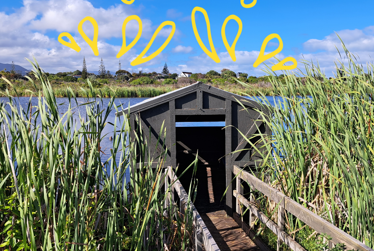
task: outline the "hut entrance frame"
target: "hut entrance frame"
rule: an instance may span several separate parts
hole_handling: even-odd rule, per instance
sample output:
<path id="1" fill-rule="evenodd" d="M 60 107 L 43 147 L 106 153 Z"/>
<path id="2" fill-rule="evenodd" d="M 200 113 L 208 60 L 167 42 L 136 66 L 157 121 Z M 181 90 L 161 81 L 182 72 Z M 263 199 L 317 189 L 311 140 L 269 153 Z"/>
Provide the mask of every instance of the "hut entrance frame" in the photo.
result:
<path id="1" fill-rule="evenodd" d="M 225 176 L 224 188 L 227 189 L 224 206 L 227 214 L 231 216 L 235 207 L 233 197 L 233 166 L 236 165 L 240 167 L 253 166 L 261 160 L 261 156 L 250 149 L 251 147 L 239 132 L 240 131 L 248 138 L 260 130 L 260 133 L 270 135 L 270 130 L 261 120 L 259 110 L 266 112 L 262 106 L 256 102 L 199 82 L 191 85 L 142 102 L 130 107 L 129 121 L 132 129 L 130 137 L 135 138 L 135 130 L 142 130 L 150 147 L 150 152 L 154 157 L 158 156 L 163 150 L 168 149 L 164 165 L 175 168 L 179 162 L 182 166 L 184 161 L 191 157 L 199 147 L 206 151 L 211 143 L 212 154 L 205 160 L 202 153 L 199 164 L 219 171 L 214 176 Z M 206 122 L 225 121 L 226 128 L 205 129 L 193 127 L 188 128 L 176 127 L 176 122 Z M 222 142 L 215 142 L 214 134 L 218 134 L 224 141 L 224 151 L 222 147 Z M 215 158 L 220 154 L 224 163 L 215 162 Z M 159 135 L 161 128 L 164 128 L 166 137 Z M 117 116 L 128 114 L 127 110 L 118 113 Z M 194 144 L 192 140 L 200 138 L 202 140 Z M 194 145 L 189 147 L 186 143 Z M 152 163 L 156 167 L 158 163 Z M 254 138 L 253 142 L 259 140 Z"/>

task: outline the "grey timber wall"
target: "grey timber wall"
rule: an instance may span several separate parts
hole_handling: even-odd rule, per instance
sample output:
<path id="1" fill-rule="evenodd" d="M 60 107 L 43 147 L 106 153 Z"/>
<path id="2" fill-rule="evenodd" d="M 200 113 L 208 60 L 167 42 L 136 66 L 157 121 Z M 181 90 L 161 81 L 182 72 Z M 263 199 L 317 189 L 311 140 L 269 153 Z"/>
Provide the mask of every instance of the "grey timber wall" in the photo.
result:
<path id="1" fill-rule="evenodd" d="M 165 166 L 171 166 L 175 168 L 179 162 L 183 162 L 181 153 L 178 156 L 178 150 L 189 151 L 181 149 L 177 142 L 177 138 L 183 137 L 177 134 L 187 132 L 192 135 L 194 134 L 193 128 L 188 130 L 176 129 L 176 122 L 225 121 L 226 127 L 224 131 L 224 139 L 225 145 L 224 153 L 225 167 L 220 175 L 225 176 L 227 190 L 226 197 L 226 211 L 231 216 L 235 205 L 232 198 L 233 190 L 232 184 L 233 174 L 233 164 L 239 167 L 252 166 L 256 165 L 256 161 L 261 161 L 261 156 L 251 150 L 251 146 L 243 137 L 239 132 L 240 131 L 248 138 L 255 134 L 259 133 L 270 135 L 271 133 L 269 129 L 261 120 L 259 110 L 269 114 L 269 110 L 255 102 L 234 94 L 198 82 L 194 84 L 145 101 L 130 107 L 130 115 L 127 110 L 118 113 L 117 116 L 128 114 L 132 130 L 131 136 L 134 140 L 135 134 L 142 130 L 145 139 L 151 147 L 150 151 L 151 157 L 156 158 L 167 148 L 167 155 L 165 161 Z M 255 144 L 260 137 L 255 138 L 251 141 Z M 196 134 L 203 132 L 196 129 Z M 186 160 L 191 160 L 186 157 Z"/>

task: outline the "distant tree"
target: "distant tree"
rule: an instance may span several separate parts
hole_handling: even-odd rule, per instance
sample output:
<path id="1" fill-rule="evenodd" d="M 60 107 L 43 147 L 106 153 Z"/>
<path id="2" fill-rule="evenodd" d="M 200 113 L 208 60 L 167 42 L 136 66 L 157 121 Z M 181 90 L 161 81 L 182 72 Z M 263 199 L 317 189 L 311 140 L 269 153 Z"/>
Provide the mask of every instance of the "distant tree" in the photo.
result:
<path id="1" fill-rule="evenodd" d="M 87 68 L 85 58 L 84 56 L 83 64 L 82 75 L 82 79 L 86 80 L 87 78 Z"/>
<path id="2" fill-rule="evenodd" d="M 172 79 L 176 79 L 178 76 L 178 74 L 176 73 L 174 73 L 170 75 L 171 80 Z"/>
<path id="3" fill-rule="evenodd" d="M 64 76 L 63 79 L 65 82 L 77 82 L 77 79 L 75 77 L 69 76 Z"/>
<path id="4" fill-rule="evenodd" d="M 16 73 L 15 69 L 15 65 L 13 61 L 12 60 L 11 73 L 15 74 Z"/>
<path id="5" fill-rule="evenodd" d="M 222 72 L 221 76 L 224 78 L 227 78 L 236 77 L 236 73 L 230 70 L 225 69 L 227 70 L 223 71 Z"/>
<path id="6" fill-rule="evenodd" d="M 165 62 L 164 68 L 163 66 L 162 74 L 167 75 L 169 74 L 169 72 L 167 64 Z"/>
<path id="7" fill-rule="evenodd" d="M 225 68 L 221 70 L 221 76 L 225 71 L 229 71 L 231 70 Z"/>
<path id="8" fill-rule="evenodd" d="M 241 73 L 240 72 L 239 77 L 244 78 L 248 78 L 248 74 L 246 73 Z"/>
<path id="9" fill-rule="evenodd" d="M 65 72 L 58 72 L 56 75 L 59 77 L 63 77 L 69 75 Z"/>
<path id="10" fill-rule="evenodd" d="M 82 75 L 82 72 L 78 70 L 77 70 L 73 72 L 73 75 Z"/>
<path id="11" fill-rule="evenodd" d="M 125 70 L 118 70 L 116 73 L 116 77 L 118 80 L 127 81 L 131 78 L 129 77 L 132 77 L 131 73 Z"/>
<path id="12" fill-rule="evenodd" d="M 220 75 L 217 71 L 211 70 L 210 71 L 206 73 L 206 76 L 211 78 L 215 76 L 220 76 Z"/>
<path id="13" fill-rule="evenodd" d="M 105 78 L 105 76 L 107 73 L 105 69 L 104 63 L 102 58 L 101 57 L 101 62 L 99 67 L 98 76 L 101 78 Z"/>
<path id="14" fill-rule="evenodd" d="M 198 74 L 193 74 L 189 77 L 192 79 L 196 81 L 197 81 L 198 77 Z"/>
<path id="15" fill-rule="evenodd" d="M 113 77 L 109 70 L 108 70 L 106 74 L 106 78 L 112 78 Z"/>

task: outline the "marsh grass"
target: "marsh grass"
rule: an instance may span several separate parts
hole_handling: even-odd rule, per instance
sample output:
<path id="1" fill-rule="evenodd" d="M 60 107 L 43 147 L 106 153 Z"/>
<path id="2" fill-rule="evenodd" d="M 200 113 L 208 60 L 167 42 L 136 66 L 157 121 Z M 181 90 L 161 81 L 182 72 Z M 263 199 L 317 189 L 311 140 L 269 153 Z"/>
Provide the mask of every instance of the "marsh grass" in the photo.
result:
<path id="1" fill-rule="evenodd" d="M 88 81 L 89 89 L 84 92 L 84 97 L 94 97 L 82 105 L 86 107 L 86 114 L 83 118 L 76 107 L 71 107 L 76 94 L 68 87 L 66 94 L 69 100 L 69 110 L 64 114 L 60 114 L 55 95 L 47 78 L 36 62 L 33 65 L 36 79 L 41 85 L 37 105 L 32 107 L 31 100 L 25 109 L 17 106 L 14 98 L 7 92 L 9 99 L 7 103 L 0 103 L 0 250 L 167 250 L 190 250 L 192 246 L 192 213 L 188 207 L 182 215 L 172 201 L 167 208 L 165 202 L 168 198 L 162 185 L 164 181 L 162 160 L 165 152 L 156 158 L 141 159 L 141 169 L 129 176 L 131 166 L 135 166 L 136 158 L 129 158 L 136 155 L 147 156 L 148 146 L 142 135 L 137 135 L 137 140 L 129 141 L 130 128 L 127 119 L 121 120 L 117 117 L 113 123 L 106 121 L 112 109 L 118 110 L 112 98 L 107 106 L 103 106 L 101 96 Z M 113 141 L 109 159 L 103 162 L 100 141 L 108 135 L 102 135 L 105 126 L 113 126 Z M 73 118 L 73 113 L 78 113 L 80 123 L 76 123 Z M 160 163 L 155 170 L 150 167 L 153 161 Z M 189 187 L 190 195 L 194 192 L 195 188 Z M 142 145 L 139 150 L 134 144 Z M 116 162 L 116 156 L 120 156 L 120 160 Z M 34 81 L 29 79 L 34 86 Z"/>
<path id="2" fill-rule="evenodd" d="M 374 169 L 373 165 L 374 157 L 374 107 L 372 97 L 374 89 L 374 65 L 369 63 L 365 69 L 357 63 L 355 56 L 351 54 L 342 42 L 343 49 L 348 63 L 337 62 L 336 66 L 344 71 L 344 76 L 335 76 L 335 82 L 329 81 L 322 72 L 318 65 L 305 62 L 305 73 L 299 73 L 307 80 L 302 84 L 292 72 L 287 74 L 285 83 L 281 83 L 275 78 L 271 79 L 273 87 L 285 101 L 276 103 L 271 116 L 263 114 L 263 118 L 272 130 L 271 138 L 261 135 L 261 141 L 265 143 L 267 155 L 263 155 L 264 160 L 263 165 L 257 168 L 257 172 L 262 174 L 262 180 L 266 176 L 269 183 L 283 193 L 370 247 L 374 248 Z M 286 230 L 292 237 L 305 236 L 305 224 L 290 214 L 287 214 Z M 276 220 L 276 208 L 268 199 L 264 199 L 263 209 Z M 258 98 L 252 97 L 268 107 L 271 106 L 264 95 Z M 309 239 L 316 240 L 321 236 L 314 232 Z M 273 74 L 269 69 L 268 73 Z"/>
<path id="3" fill-rule="evenodd" d="M 94 82 L 92 85 L 95 92 L 100 94 L 104 98 L 112 98 L 151 97 L 155 97 L 189 85 L 193 82 L 183 83 L 183 80 L 182 83 L 176 84 L 168 84 L 162 85 L 158 84 L 135 86 L 128 84 L 113 82 L 105 84 Z M 228 82 L 213 82 L 207 79 L 198 79 L 198 81 L 235 94 L 246 96 L 257 96 L 261 93 L 266 96 L 271 96 L 280 95 L 280 92 L 271 86 L 271 84 L 267 82 L 262 82 L 254 84 L 249 84 L 247 83 L 243 85 L 238 83 L 233 79 Z M 35 83 L 27 82 L 23 80 L 13 80 L 11 85 L 8 84 L 0 79 L 0 91 L 3 90 L 8 89 L 10 95 L 15 96 L 23 96 L 38 95 L 38 90 L 42 89 L 42 86 L 39 80 L 35 80 Z M 86 94 L 90 89 L 87 83 L 81 82 L 72 82 L 74 83 L 52 81 L 51 86 L 56 97 L 67 97 L 68 95 L 66 91 L 69 88 L 73 92 L 75 97 L 85 97 Z M 0 96 L 7 97 L 6 92 L 0 92 Z"/>

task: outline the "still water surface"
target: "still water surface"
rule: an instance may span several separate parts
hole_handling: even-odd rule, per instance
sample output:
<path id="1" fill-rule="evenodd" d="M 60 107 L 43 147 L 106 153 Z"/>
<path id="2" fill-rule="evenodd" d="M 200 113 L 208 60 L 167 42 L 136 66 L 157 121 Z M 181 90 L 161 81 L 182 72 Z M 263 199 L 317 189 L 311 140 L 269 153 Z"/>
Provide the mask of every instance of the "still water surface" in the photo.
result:
<path id="1" fill-rule="evenodd" d="M 101 143 L 101 146 L 104 153 L 102 157 L 102 161 L 106 161 L 110 156 L 110 150 L 113 146 L 113 142 L 109 140 L 109 136 L 113 134 L 113 126 L 107 123 L 102 135 L 106 135 Z M 73 98 L 71 107 L 74 108 L 73 113 L 74 111 L 73 117 L 79 128 L 79 115 L 84 119 L 86 115 L 86 108 L 83 104 L 94 99 L 77 98 L 78 105 Z M 134 105 L 147 99 L 148 98 L 115 98 L 115 104 L 118 108 L 118 110 L 122 110 L 122 108 L 126 109 L 130 106 Z M 189 122 L 190 123 L 176 123 L 176 127 L 224 127 L 226 123 L 222 122 L 197 122 L 193 123 Z M 66 113 L 69 107 L 68 98 L 57 98 L 57 104 L 59 104 L 59 111 L 61 116 Z M 21 97 L 15 99 L 19 108 L 20 105 L 25 111 L 31 98 L 25 97 Z M 281 97 L 274 97 L 270 96 L 266 98 L 272 106 L 281 101 Z M 116 117 L 115 114 L 117 110 L 113 109 L 110 114 L 107 121 L 108 122 L 114 123 Z M 105 109 L 110 101 L 109 97 L 102 99 L 102 109 Z M 38 106 L 38 98 L 35 97 L 31 99 L 32 106 Z M 5 103 L 9 102 L 9 99 L 1 97 L 0 102 Z M 123 118 L 119 116 L 119 122 L 123 122 Z M 6 106 L 7 111 L 10 112 L 9 106 Z M 118 162 L 120 156 L 117 156 L 116 161 Z M 117 122 L 118 127 L 120 123 Z"/>

